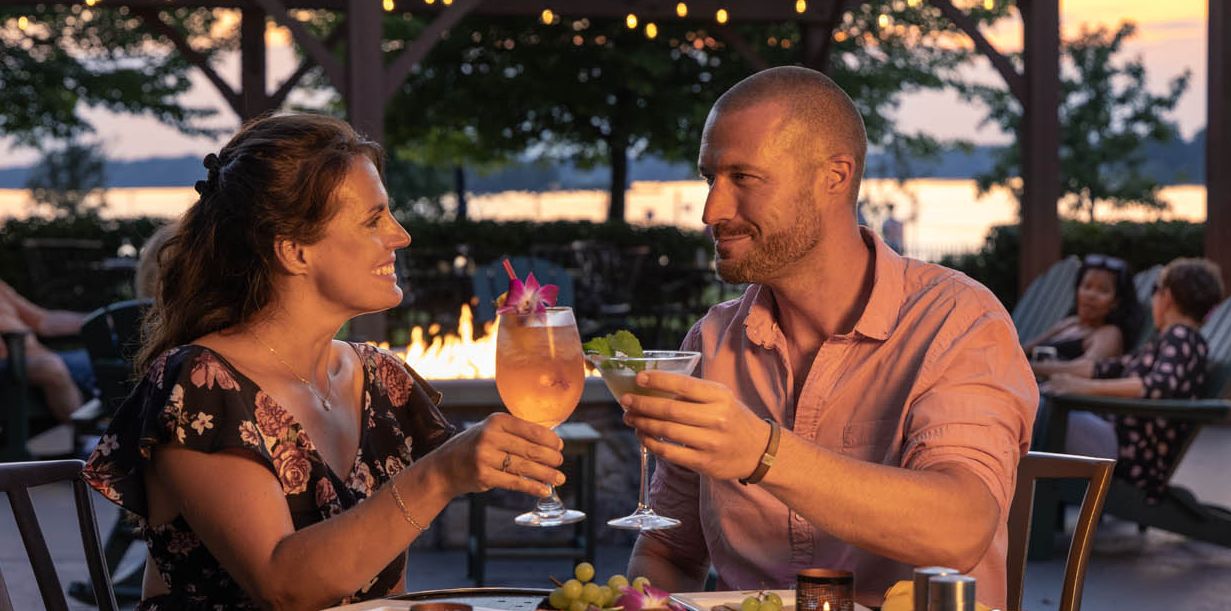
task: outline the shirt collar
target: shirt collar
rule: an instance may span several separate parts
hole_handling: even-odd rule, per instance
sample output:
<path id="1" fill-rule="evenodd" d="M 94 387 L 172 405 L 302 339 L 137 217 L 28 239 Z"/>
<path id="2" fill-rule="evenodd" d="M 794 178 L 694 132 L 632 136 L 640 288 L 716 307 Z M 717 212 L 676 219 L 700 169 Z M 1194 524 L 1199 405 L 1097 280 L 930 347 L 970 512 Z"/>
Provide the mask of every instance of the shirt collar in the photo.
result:
<path id="1" fill-rule="evenodd" d="M 886 340 L 895 329 L 904 295 L 904 285 L 903 280 L 906 263 L 904 259 L 890 248 L 874 233 L 866 227 L 860 227 L 861 237 L 872 250 L 875 257 L 873 287 L 866 308 L 854 327 L 854 332 L 871 339 Z M 757 284 L 750 287 L 745 295 L 745 302 L 749 303 L 747 315 L 744 320 L 745 332 L 749 340 L 769 350 L 774 347 L 780 334 L 779 328 L 774 316 L 774 301 L 772 290 L 765 286 Z"/>

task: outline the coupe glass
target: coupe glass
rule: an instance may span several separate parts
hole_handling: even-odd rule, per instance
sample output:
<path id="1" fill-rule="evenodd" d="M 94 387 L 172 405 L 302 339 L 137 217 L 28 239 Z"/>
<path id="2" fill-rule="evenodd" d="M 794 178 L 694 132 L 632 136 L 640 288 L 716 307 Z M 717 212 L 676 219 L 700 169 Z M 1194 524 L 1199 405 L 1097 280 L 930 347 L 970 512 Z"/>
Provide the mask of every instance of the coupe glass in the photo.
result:
<path id="1" fill-rule="evenodd" d="M 545 315 L 528 315 L 508 314 L 498 316 L 496 360 L 496 383 L 499 394 L 508 411 L 515 417 L 553 429 L 569 418 L 580 400 L 584 384 L 584 364 L 578 330 L 571 307 L 549 307 Z M 549 486 L 550 494 L 538 500 L 536 510 L 515 517 L 515 523 L 523 526 L 546 527 L 575 523 L 584 519 L 585 513 L 565 508 L 553 486 Z"/>
<path id="2" fill-rule="evenodd" d="M 642 357 L 606 356 L 591 353 L 586 356 L 599 371 L 608 388 L 618 401 L 623 394 L 630 393 L 640 395 L 674 398 L 673 394 L 651 391 L 636 384 L 635 377 L 640 370 L 658 370 L 690 375 L 700 359 L 699 352 L 653 350 L 644 352 Z M 636 511 L 627 516 L 607 521 L 608 525 L 617 528 L 644 531 L 672 528 L 680 524 L 679 520 L 656 514 L 650 507 L 647 475 L 649 454 L 643 444 L 639 444 L 640 456 L 640 483 Z"/>

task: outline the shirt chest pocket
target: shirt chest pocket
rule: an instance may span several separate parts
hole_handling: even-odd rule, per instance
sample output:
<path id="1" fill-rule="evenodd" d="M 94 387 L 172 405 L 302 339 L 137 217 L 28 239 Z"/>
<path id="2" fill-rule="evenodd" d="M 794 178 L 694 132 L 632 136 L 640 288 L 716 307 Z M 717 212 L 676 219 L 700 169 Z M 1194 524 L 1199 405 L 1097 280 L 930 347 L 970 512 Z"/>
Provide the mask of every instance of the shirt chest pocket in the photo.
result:
<path id="1" fill-rule="evenodd" d="M 883 459 L 893 440 L 898 427 L 898 418 L 888 418 L 847 423 L 843 430 L 842 441 L 842 454 L 862 460 L 878 462 Z"/>

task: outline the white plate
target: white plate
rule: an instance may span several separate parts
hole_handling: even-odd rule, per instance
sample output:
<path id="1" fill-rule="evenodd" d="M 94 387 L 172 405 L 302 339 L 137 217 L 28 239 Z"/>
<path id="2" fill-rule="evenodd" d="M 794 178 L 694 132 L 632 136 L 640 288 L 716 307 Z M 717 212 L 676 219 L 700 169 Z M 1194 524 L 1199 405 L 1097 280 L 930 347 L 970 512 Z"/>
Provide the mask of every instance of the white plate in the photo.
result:
<path id="1" fill-rule="evenodd" d="M 738 610 L 744 598 L 767 590 L 748 590 L 746 591 L 703 592 L 673 594 L 672 598 L 679 602 L 692 611 L 710 611 L 713 607 L 725 604 Z M 768 590 L 779 595 L 784 603 L 783 611 L 795 611 L 795 590 L 791 589 Z M 868 608 L 856 603 L 854 606 L 857 611 L 869 611 Z"/>

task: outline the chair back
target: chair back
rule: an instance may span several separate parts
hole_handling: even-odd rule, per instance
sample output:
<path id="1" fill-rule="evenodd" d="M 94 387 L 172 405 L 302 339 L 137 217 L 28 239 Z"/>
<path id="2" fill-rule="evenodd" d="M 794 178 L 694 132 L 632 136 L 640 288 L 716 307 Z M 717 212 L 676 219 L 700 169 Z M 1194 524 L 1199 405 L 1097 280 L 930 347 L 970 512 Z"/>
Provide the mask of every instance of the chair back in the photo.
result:
<path id="1" fill-rule="evenodd" d="M 110 414 L 131 391 L 134 378 L 133 359 L 139 348 L 142 320 L 153 300 L 140 299 L 117 302 L 98 309 L 90 313 L 83 324 L 81 335 L 88 353 L 99 390 L 104 414 Z"/>
<path id="2" fill-rule="evenodd" d="M 1133 280 L 1136 298 L 1139 304 L 1139 319 L 1135 336 L 1132 340 L 1132 345 L 1125 345 L 1125 352 L 1130 352 L 1144 345 L 1156 333 L 1152 313 L 1152 298 L 1154 287 L 1161 273 L 1163 266 L 1155 265 L 1134 275 Z"/>
<path id="3" fill-rule="evenodd" d="M 1206 398 L 1231 398 L 1231 299 L 1226 299 L 1211 311 L 1202 327 L 1201 332 L 1208 344 L 1206 382 L 1201 397 Z"/>
<path id="4" fill-rule="evenodd" d="M 64 481 L 72 481 L 78 523 L 98 607 L 104 611 L 114 611 L 118 608 L 104 560 L 90 492 L 80 476 L 84 463 L 79 460 L 58 460 L 54 461 L 7 463 L 0 464 L 0 491 L 7 495 L 45 607 L 49 611 L 67 611 L 68 604 L 28 491 L 33 487 Z M 14 608 L 0 576 L 0 611 L 8 611 Z"/>
<path id="5" fill-rule="evenodd" d="M 1070 256 L 1050 267 L 1043 275 L 1032 281 L 1013 310 L 1012 316 L 1020 341 L 1025 343 L 1042 334 L 1059 321 L 1072 309 L 1074 302 L 1075 288 L 1080 262 L 1076 256 Z"/>
<path id="6" fill-rule="evenodd" d="M 476 324 L 496 319 L 495 299 L 508 290 L 510 282 L 501 259 L 476 268 L 472 278 L 472 286 L 476 301 L 474 312 Z M 509 261 L 520 278 L 524 280 L 532 272 L 539 284 L 554 284 L 560 287 L 556 305 L 571 307 L 574 303 L 574 285 L 572 277 L 559 265 L 541 259 L 529 257 L 510 257 Z"/>
<path id="7" fill-rule="evenodd" d="M 1021 611 L 1025 572 L 1036 481 L 1042 479 L 1085 479 L 1089 481 L 1066 561 L 1062 595 L 1059 604 L 1059 611 L 1079 611 L 1085 574 L 1094 532 L 1100 517 L 1109 486 L 1115 461 L 1108 459 L 1030 451 L 1019 462 L 1017 484 L 1008 519 L 1009 540 L 1007 560 L 1007 603 L 1009 611 Z"/>

